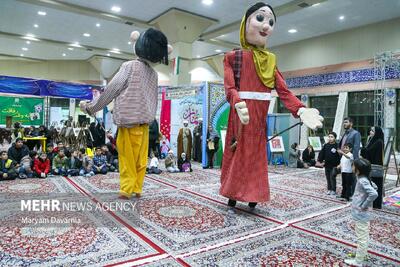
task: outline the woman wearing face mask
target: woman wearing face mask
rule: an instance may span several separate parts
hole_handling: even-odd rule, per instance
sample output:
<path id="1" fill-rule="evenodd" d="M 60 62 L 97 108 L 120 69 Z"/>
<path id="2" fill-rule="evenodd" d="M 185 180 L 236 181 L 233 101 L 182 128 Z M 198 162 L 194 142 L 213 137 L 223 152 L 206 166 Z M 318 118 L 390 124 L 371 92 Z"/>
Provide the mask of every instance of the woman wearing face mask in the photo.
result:
<path id="1" fill-rule="evenodd" d="M 373 204 L 373 208 L 380 209 L 382 208 L 383 188 L 383 164 L 384 142 L 384 135 L 382 130 L 379 126 L 375 126 L 370 129 L 368 140 L 366 145 L 361 151 L 361 156 L 366 159 L 370 161 L 372 168 L 370 176 L 371 180 L 378 186 L 378 197 L 374 200 Z"/>

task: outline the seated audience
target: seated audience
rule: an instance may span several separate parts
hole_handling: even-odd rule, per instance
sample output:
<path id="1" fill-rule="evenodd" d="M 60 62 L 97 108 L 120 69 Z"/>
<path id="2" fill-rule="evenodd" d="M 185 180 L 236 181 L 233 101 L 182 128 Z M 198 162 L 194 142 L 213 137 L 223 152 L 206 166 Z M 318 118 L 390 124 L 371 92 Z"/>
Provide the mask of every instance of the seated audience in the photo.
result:
<path id="1" fill-rule="evenodd" d="M 19 178 L 22 179 L 28 178 L 32 178 L 34 174 L 33 168 L 34 160 L 35 159 L 37 158 L 37 152 L 35 151 L 30 151 L 28 155 L 24 156 L 21 160 L 19 170 Z"/>
<path id="2" fill-rule="evenodd" d="M 52 167 L 52 171 L 54 175 L 60 175 L 64 176 L 67 174 L 68 164 L 68 157 L 65 155 L 64 150 L 65 149 L 60 148 L 62 149 L 58 149 L 58 152 L 56 156 L 54 157 Z"/>
<path id="3" fill-rule="evenodd" d="M 14 161 L 18 166 L 20 163 L 22 158 L 27 155 L 29 154 L 29 148 L 25 145 L 24 144 L 22 138 L 17 138 L 16 140 L 9 149 L 8 152 L 8 158 Z"/>
<path id="4" fill-rule="evenodd" d="M 97 147 L 95 151 L 95 154 L 93 158 L 93 172 L 96 174 L 106 174 L 107 172 L 107 160 L 106 156 L 102 154 L 102 151 L 100 147 Z"/>
<path id="5" fill-rule="evenodd" d="M 87 177 L 90 177 L 94 175 L 93 168 L 93 162 L 91 158 L 86 154 L 86 150 L 85 148 L 81 148 L 80 152 L 82 159 L 82 167 L 80 171 L 79 175 Z"/>
<path id="6" fill-rule="evenodd" d="M 316 163 L 315 158 L 315 153 L 313 147 L 314 146 L 308 145 L 306 149 L 304 150 L 302 154 L 302 158 L 303 162 L 309 166 L 315 166 Z"/>
<path id="7" fill-rule="evenodd" d="M 148 173 L 151 174 L 160 174 L 162 171 L 158 168 L 159 164 L 158 158 L 157 155 L 152 152 L 150 155 L 151 159 L 150 164 L 148 169 Z"/>
<path id="8" fill-rule="evenodd" d="M 165 159 L 165 167 L 167 170 L 167 171 L 172 173 L 175 172 L 179 172 L 179 169 L 177 168 L 176 159 L 174 156 L 173 151 L 171 150 L 169 150 L 167 157 Z"/>
<path id="9" fill-rule="evenodd" d="M 180 171 L 181 172 L 192 172 L 191 164 L 189 159 L 187 158 L 185 153 L 182 153 L 180 158 L 178 160 L 178 167 Z"/>
<path id="10" fill-rule="evenodd" d="M 46 178 L 49 173 L 51 168 L 50 159 L 47 158 L 47 154 L 45 152 L 41 152 L 39 157 L 34 159 L 34 171 L 39 178 Z"/>
<path id="11" fill-rule="evenodd" d="M 8 158 L 8 155 L 6 151 L 2 151 L 0 154 L 0 181 L 5 180 L 15 180 L 17 176 L 17 173 L 15 169 L 16 167 L 16 162 L 11 159 Z"/>
<path id="12" fill-rule="evenodd" d="M 70 176 L 75 176 L 79 175 L 80 171 L 82 167 L 82 161 L 83 161 L 82 157 L 79 156 L 80 152 L 79 154 L 78 150 L 73 150 L 71 154 L 71 156 L 68 160 L 68 164 L 67 175 Z"/>

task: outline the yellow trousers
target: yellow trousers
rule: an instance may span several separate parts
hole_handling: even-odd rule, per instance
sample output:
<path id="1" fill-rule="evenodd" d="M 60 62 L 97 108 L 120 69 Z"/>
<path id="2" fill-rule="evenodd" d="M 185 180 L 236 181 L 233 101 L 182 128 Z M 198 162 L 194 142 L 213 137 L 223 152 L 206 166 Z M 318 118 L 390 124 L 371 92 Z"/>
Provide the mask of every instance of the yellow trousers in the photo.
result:
<path id="1" fill-rule="evenodd" d="M 145 125 L 137 126 L 130 128 L 119 127 L 118 130 L 117 144 L 120 176 L 120 194 L 127 197 L 131 197 L 133 193 L 141 193 L 146 172 L 148 152 L 149 134 L 149 127 L 146 123 Z"/>

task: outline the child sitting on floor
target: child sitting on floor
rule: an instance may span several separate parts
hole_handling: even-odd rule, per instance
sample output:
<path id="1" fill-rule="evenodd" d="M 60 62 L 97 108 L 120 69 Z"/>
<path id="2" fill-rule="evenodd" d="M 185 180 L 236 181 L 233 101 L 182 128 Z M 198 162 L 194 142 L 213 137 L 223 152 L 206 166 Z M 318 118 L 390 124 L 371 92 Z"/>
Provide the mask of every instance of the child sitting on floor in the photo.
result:
<path id="1" fill-rule="evenodd" d="M 82 159 L 82 167 L 80 171 L 79 175 L 87 177 L 90 177 L 94 175 L 93 169 L 93 162 L 91 158 L 86 154 L 86 149 L 84 148 L 83 147 L 80 151 L 80 152 Z"/>
<path id="2" fill-rule="evenodd" d="M 100 147 L 97 147 L 95 151 L 95 155 L 93 158 L 93 172 L 96 174 L 106 174 L 107 172 L 107 160 L 106 156 L 102 154 L 102 151 Z"/>
<path id="3" fill-rule="evenodd" d="M 0 181 L 5 180 L 15 180 L 17 176 L 17 173 L 15 169 L 16 165 L 16 162 L 8 158 L 8 156 L 7 151 L 2 151 L 0 154 L 1 159 L 0 160 Z"/>
<path id="4" fill-rule="evenodd" d="M 54 175 L 60 175 L 65 176 L 67 173 L 68 163 L 68 159 L 66 155 L 65 157 L 64 150 L 65 149 L 59 149 L 56 156 L 54 157 L 52 167 L 52 171 Z"/>
<path id="5" fill-rule="evenodd" d="M 178 172 L 179 172 L 179 170 L 176 165 L 176 160 L 175 158 L 172 150 L 169 150 L 167 157 L 165 159 L 165 168 L 166 168 L 168 172 L 173 172 L 171 173 Z"/>
<path id="6" fill-rule="evenodd" d="M 72 151 L 71 156 L 68 161 L 68 166 L 67 175 L 70 176 L 75 176 L 79 175 L 79 173 L 82 167 L 82 157 L 79 157 L 78 152 L 76 149 Z"/>
<path id="7" fill-rule="evenodd" d="M 21 160 L 19 171 L 19 178 L 22 179 L 28 178 L 32 178 L 34 173 L 33 170 L 33 166 L 34 160 L 37 156 L 37 152 L 35 151 L 30 151 L 28 155 L 24 156 Z"/>
<path id="8" fill-rule="evenodd" d="M 178 159 L 178 167 L 181 173 L 182 172 L 192 172 L 191 164 L 189 159 L 187 158 L 185 153 L 182 153 L 181 156 L 182 157 Z"/>
<path id="9" fill-rule="evenodd" d="M 159 164 L 159 163 L 157 155 L 152 152 L 151 153 L 150 155 L 151 159 L 150 164 L 148 169 L 148 173 L 151 174 L 160 174 L 162 171 L 158 168 Z"/>
<path id="10" fill-rule="evenodd" d="M 34 170 L 38 178 L 46 178 L 50 171 L 51 166 L 50 161 L 47 157 L 47 154 L 44 152 L 42 152 L 39 157 L 34 160 Z"/>

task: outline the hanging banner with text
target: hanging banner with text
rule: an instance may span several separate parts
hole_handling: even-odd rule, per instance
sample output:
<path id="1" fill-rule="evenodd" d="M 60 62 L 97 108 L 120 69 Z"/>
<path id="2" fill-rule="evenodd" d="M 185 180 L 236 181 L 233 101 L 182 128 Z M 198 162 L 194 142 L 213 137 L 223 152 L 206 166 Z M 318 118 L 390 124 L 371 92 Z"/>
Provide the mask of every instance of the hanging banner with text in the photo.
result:
<path id="1" fill-rule="evenodd" d="M 32 98 L 18 97 L 14 97 L 0 96 L 0 124 L 5 126 L 8 119 L 13 123 L 18 121 L 25 126 L 33 125 L 37 126 L 43 124 L 44 104 L 44 98 Z"/>

